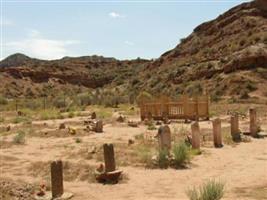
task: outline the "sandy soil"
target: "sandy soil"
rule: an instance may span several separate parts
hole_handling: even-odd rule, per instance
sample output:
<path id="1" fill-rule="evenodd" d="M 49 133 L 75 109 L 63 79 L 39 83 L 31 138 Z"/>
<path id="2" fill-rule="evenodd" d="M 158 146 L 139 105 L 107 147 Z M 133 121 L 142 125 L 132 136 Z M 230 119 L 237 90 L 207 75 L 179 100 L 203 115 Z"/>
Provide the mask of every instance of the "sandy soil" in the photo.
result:
<path id="1" fill-rule="evenodd" d="M 92 149 L 95 145 L 100 146 L 105 142 L 122 143 L 126 143 L 135 136 L 146 131 L 146 126 L 140 126 L 136 128 L 127 127 L 127 124 L 119 124 L 113 123 L 104 125 L 104 133 L 85 133 L 78 138 L 82 138 L 82 143 L 76 143 L 74 139 L 78 136 L 58 137 L 39 137 L 35 135 L 26 137 L 26 144 L 22 145 L 10 145 L 5 148 L 0 149 L 0 156 L 1 178 L 9 178 L 17 182 L 23 181 L 29 183 L 38 183 L 44 179 L 44 172 L 49 173 L 49 161 L 57 159 L 61 159 L 66 162 L 70 162 L 73 169 L 67 172 L 74 174 L 72 179 L 72 174 L 68 174 L 69 180 L 64 182 L 65 190 L 75 193 L 74 200 L 83 200 L 87 199 L 104 200 L 106 199 L 113 200 L 127 199 L 132 200 L 157 200 L 161 199 L 178 200 L 187 199 L 185 192 L 189 187 L 200 185 L 207 180 L 213 178 L 225 182 L 226 186 L 225 200 L 244 199 L 242 200 L 262 199 L 266 199 L 267 195 L 267 139 L 253 139 L 248 143 L 241 143 L 235 146 L 224 145 L 222 149 L 208 148 L 202 148 L 203 153 L 193 158 L 192 163 L 188 169 L 179 170 L 171 169 L 162 170 L 158 169 L 146 169 L 143 167 L 138 167 L 128 166 L 124 167 L 118 166 L 125 174 L 125 180 L 116 185 L 104 185 L 96 183 L 91 183 L 81 178 L 75 179 L 76 174 L 83 168 L 85 174 L 87 166 L 93 166 L 97 164 L 98 160 L 86 159 L 79 155 L 80 151 L 85 148 Z M 56 129 L 60 123 L 64 122 L 78 127 L 81 126 L 83 118 L 75 118 L 70 120 L 55 120 L 34 122 L 32 123 L 41 129 Z M 11 144 L 14 135 L 1 136 L 1 140 Z M 203 130 L 211 129 L 211 122 L 201 122 L 200 125 Z M 189 124 L 176 123 L 171 125 L 172 129 L 184 127 L 188 128 Z M 229 118 L 226 116 L 222 116 L 223 122 L 223 127 L 229 127 Z M 241 129 L 248 129 L 247 118 L 241 122 Z M 262 128 L 267 131 L 266 123 L 262 123 Z M 45 126 L 40 126 L 45 123 Z"/>

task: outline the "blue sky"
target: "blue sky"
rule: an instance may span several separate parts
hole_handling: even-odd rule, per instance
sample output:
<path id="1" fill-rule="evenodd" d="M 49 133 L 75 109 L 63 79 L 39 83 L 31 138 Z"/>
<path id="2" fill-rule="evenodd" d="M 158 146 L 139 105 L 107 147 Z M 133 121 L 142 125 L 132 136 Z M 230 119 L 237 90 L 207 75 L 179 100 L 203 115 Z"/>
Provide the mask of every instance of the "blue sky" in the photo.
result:
<path id="1" fill-rule="evenodd" d="M 33 0 L 29 1 L 19 0 L 2 0 L 2 5 L 1 18 L 2 40 L 1 58 L 4 58 L 11 54 L 19 52 L 34 57 L 44 59 L 56 59 L 67 56 L 102 55 L 108 57 L 114 57 L 120 59 L 131 59 L 139 57 L 146 58 L 156 58 L 168 50 L 172 49 L 178 44 L 180 39 L 189 35 L 197 25 L 204 22 L 215 18 L 232 7 L 247 1 L 237 0 L 197 0 L 143 1 L 142 0 L 136 1 L 91 1 L 87 0 L 73 1 Z"/>

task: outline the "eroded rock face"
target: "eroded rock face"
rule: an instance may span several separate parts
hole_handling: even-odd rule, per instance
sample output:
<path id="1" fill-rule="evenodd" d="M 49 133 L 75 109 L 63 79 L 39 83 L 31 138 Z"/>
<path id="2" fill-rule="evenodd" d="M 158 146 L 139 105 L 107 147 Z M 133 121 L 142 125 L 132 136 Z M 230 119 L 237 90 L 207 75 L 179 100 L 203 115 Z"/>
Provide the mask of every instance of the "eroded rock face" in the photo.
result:
<path id="1" fill-rule="evenodd" d="M 256 0 L 255 3 L 258 8 L 263 10 L 266 11 L 267 11 L 267 1 L 265 0 Z"/>

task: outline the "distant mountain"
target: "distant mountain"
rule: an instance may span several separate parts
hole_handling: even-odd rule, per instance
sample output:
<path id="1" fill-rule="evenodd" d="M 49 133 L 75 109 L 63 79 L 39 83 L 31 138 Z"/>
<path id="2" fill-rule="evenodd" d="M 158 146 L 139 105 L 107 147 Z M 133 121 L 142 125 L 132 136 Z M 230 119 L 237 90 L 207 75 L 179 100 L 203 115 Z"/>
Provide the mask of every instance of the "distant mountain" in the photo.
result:
<path id="1" fill-rule="evenodd" d="M 57 91 L 66 88 L 70 90 L 77 87 L 81 90 L 89 88 L 99 88 L 112 89 L 116 87 L 128 93 L 137 93 L 143 89 L 157 95 L 163 93 L 174 96 L 182 93 L 191 94 L 201 93 L 207 91 L 214 98 L 222 96 L 234 96 L 240 98 L 247 98 L 249 95 L 262 98 L 267 98 L 267 5 L 267 0 L 257 0 L 236 6 L 213 20 L 202 24 L 195 28 L 193 32 L 188 37 L 181 39 L 179 44 L 173 49 L 165 53 L 157 59 L 152 61 L 140 59 L 120 61 L 114 58 L 107 58 L 100 56 L 67 57 L 57 60 L 48 61 L 29 58 L 29 57 L 22 54 L 16 54 L 11 56 L 0 62 L 0 92 L 7 96 L 17 96 L 30 95 L 37 96 L 48 89 Z"/>

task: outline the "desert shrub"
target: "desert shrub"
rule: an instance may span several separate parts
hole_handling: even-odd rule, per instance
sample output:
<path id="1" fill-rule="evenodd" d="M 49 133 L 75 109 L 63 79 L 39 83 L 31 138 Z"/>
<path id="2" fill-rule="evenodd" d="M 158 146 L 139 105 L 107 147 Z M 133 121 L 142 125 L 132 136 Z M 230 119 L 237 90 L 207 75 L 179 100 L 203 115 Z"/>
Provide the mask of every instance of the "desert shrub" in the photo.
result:
<path id="1" fill-rule="evenodd" d="M 137 155 L 141 163 L 143 163 L 148 167 L 152 166 L 152 159 L 153 153 L 150 147 L 145 145 L 139 145 L 137 149 L 136 148 Z"/>
<path id="2" fill-rule="evenodd" d="M 77 143 L 81 143 L 82 141 L 82 139 L 80 138 L 75 138 L 75 142 Z"/>
<path id="3" fill-rule="evenodd" d="M 18 144 L 25 144 L 25 132 L 21 131 L 19 131 L 13 138 L 13 143 Z"/>
<path id="4" fill-rule="evenodd" d="M 174 145 L 173 149 L 174 161 L 174 166 L 177 168 L 184 166 L 186 163 L 187 162 L 188 162 L 190 158 L 189 153 L 189 149 L 187 145 L 183 142 L 181 142 L 179 143 Z"/>
<path id="5" fill-rule="evenodd" d="M 16 116 L 12 121 L 12 123 L 18 124 L 16 123 L 23 123 L 21 122 L 26 123 L 30 123 L 31 121 L 32 120 L 28 117 L 24 116 Z"/>
<path id="6" fill-rule="evenodd" d="M 154 123 L 155 122 L 150 122 L 147 127 L 148 130 L 156 130 L 157 129 Z"/>
<path id="7" fill-rule="evenodd" d="M 2 96 L 0 96 L 0 105 L 4 105 L 8 104 L 8 103 L 7 99 Z"/>
<path id="8" fill-rule="evenodd" d="M 88 93 L 82 93 L 78 95 L 77 98 L 79 99 L 80 105 L 85 105 L 86 106 L 91 104 L 92 102 L 92 96 Z"/>
<path id="9" fill-rule="evenodd" d="M 3 123 L 5 120 L 5 118 L 0 116 L 0 123 Z"/>
<path id="10" fill-rule="evenodd" d="M 248 99 L 249 97 L 248 91 L 246 90 L 242 90 L 240 93 L 240 99 Z"/>
<path id="11" fill-rule="evenodd" d="M 187 85 L 186 92 L 186 93 L 190 95 L 191 96 L 195 95 L 199 95 L 202 94 L 203 90 L 203 89 L 200 82 L 198 81 L 191 83 L 188 87 Z"/>
<path id="12" fill-rule="evenodd" d="M 53 105 L 57 108 L 64 108 L 66 104 L 65 105 L 65 101 L 63 97 L 59 98 L 61 97 L 56 98 L 53 102 Z"/>
<path id="13" fill-rule="evenodd" d="M 143 101 L 148 101 L 152 100 L 153 96 L 152 98 L 152 95 L 147 92 L 141 92 L 137 97 L 137 103 L 139 104 Z"/>
<path id="14" fill-rule="evenodd" d="M 73 118 L 75 115 L 75 113 L 73 112 L 69 112 L 68 115 L 69 118 Z"/>
<path id="15" fill-rule="evenodd" d="M 216 182 L 215 180 L 209 180 L 209 181 L 204 184 L 204 185 L 199 187 L 199 189 L 195 188 L 189 189 L 186 193 L 190 200 L 218 200 L 222 198 L 224 194 L 224 183 L 220 182 L 221 181 Z"/>
<path id="16" fill-rule="evenodd" d="M 169 164 L 168 154 L 168 150 L 166 149 L 161 149 L 160 151 L 159 149 L 158 160 L 158 166 L 161 168 L 167 168 Z"/>
<path id="17" fill-rule="evenodd" d="M 54 109 L 46 109 L 48 110 L 43 110 L 39 112 L 40 117 L 39 115 L 39 117 L 41 120 L 56 119 L 62 118 L 62 117 L 59 112 L 58 110 Z"/>

